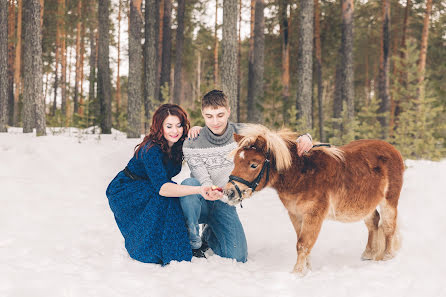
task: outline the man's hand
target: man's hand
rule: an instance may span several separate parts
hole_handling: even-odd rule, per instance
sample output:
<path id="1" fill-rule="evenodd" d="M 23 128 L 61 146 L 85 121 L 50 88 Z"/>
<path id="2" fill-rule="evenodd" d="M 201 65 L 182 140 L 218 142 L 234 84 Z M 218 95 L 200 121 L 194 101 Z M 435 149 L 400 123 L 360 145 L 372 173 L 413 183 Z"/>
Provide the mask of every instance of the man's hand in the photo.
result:
<path id="1" fill-rule="evenodd" d="M 193 126 L 188 132 L 188 137 L 189 139 L 198 137 L 199 134 L 202 128 L 203 127 L 197 126 Z"/>
<path id="2" fill-rule="evenodd" d="M 302 156 L 303 154 L 308 152 L 313 146 L 312 140 L 310 135 L 309 137 L 308 133 L 303 135 L 299 136 L 297 140 L 297 150 L 298 156 Z"/>
<path id="3" fill-rule="evenodd" d="M 216 201 L 214 200 L 219 200 L 223 195 L 222 191 L 219 190 L 219 188 L 212 189 L 214 188 L 210 186 L 201 186 L 200 193 L 203 197 L 205 200 Z"/>

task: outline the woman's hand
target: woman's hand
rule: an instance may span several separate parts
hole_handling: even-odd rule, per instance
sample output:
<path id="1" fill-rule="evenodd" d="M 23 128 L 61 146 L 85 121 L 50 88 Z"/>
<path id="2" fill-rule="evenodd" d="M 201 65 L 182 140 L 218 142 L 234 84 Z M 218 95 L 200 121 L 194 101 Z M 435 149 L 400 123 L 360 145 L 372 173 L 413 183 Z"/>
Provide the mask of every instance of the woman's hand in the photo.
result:
<path id="1" fill-rule="evenodd" d="M 189 139 L 198 137 L 199 134 L 202 128 L 203 127 L 198 126 L 194 126 L 189 130 L 188 135 L 188 137 Z"/>
<path id="2" fill-rule="evenodd" d="M 297 140 L 297 152 L 299 156 L 302 156 L 303 153 L 307 153 L 313 146 L 311 136 L 308 135 L 310 134 L 306 134 L 299 136 Z"/>
<path id="3" fill-rule="evenodd" d="M 223 193 L 218 188 L 214 189 L 210 186 L 201 186 L 200 189 L 200 193 L 206 201 L 207 200 L 213 201 L 221 199 L 223 195 Z"/>

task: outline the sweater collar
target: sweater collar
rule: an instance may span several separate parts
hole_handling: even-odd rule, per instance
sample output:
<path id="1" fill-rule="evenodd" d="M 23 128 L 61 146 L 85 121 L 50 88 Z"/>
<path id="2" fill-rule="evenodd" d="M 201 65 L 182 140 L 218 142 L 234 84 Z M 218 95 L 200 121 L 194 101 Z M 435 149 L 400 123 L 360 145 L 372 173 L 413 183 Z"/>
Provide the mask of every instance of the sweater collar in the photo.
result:
<path id="1" fill-rule="evenodd" d="M 209 142 L 215 145 L 221 145 L 226 144 L 230 141 L 233 136 L 234 131 L 233 126 L 228 121 L 228 125 L 226 131 L 221 135 L 215 135 L 206 125 L 203 129 L 203 134 Z"/>

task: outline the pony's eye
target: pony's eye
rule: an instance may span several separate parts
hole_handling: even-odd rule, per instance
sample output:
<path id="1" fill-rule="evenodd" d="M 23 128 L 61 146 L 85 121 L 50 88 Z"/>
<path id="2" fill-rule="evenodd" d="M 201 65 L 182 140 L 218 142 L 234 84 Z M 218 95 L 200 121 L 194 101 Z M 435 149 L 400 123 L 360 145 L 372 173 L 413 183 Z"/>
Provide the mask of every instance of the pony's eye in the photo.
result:
<path id="1" fill-rule="evenodd" d="M 254 169 L 258 167 L 258 165 L 256 164 L 251 164 L 250 167 Z"/>

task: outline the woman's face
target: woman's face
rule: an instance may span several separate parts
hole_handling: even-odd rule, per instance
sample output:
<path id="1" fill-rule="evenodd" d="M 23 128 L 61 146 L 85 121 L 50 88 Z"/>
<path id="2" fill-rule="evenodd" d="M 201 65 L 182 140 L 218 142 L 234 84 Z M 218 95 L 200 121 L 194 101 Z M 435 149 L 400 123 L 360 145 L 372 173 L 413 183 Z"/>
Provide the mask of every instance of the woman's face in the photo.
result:
<path id="1" fill-rule="evenodd" d="M 163 135 L 166 140 L 167 140 L 169 147 L 172 147 L 174 143 L 175 143 L 180 139 L 183 134 L 183 129 L 180 119 L 176 116 L 170 115 L 164 120 L 163 125 Z"/>

